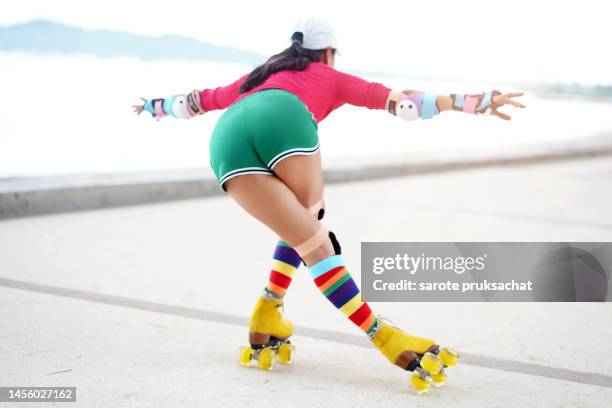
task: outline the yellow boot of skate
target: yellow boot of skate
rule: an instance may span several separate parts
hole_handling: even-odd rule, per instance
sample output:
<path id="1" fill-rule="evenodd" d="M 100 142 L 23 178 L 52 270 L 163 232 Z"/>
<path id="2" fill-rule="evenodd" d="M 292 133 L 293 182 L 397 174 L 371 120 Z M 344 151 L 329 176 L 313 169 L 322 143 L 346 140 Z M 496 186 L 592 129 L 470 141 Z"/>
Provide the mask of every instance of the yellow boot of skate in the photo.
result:
<path id="1" fill-rule="evenodd" d="M 249 340 L 250 346 L 245 346 L 241 348 L 240 355 L 240 363 L 247 367 L 251 365 L 252 361 L 257 360 L 259 368 L 266 370 L 272 370 L 277 360 L 282 364 L 292 364 L 295 352 L 295 347 L 290 343 L 289 338 L 293 332 L 293 324 L 282 316 L 283 303 L 283 299 L 273 299 L 260 297 L 255 306 L 249 324 Z"/>
<path id="2" fill-rule="evenodd" d="M 454 366 L 459 356 L 454 352 L 446 348 L 441 349 L 433 340 L 410 335 L 393 326 L 379 317 L 377 326 L 370 335 L 372 343 L 380 350 L 391 363 L 413 373 L 410 379 L 410 383 L 417 393 L 421 394 L 429 390 L 431 384 L 435 386 L 441 386 L 446 380 L 445 367 Z"/>

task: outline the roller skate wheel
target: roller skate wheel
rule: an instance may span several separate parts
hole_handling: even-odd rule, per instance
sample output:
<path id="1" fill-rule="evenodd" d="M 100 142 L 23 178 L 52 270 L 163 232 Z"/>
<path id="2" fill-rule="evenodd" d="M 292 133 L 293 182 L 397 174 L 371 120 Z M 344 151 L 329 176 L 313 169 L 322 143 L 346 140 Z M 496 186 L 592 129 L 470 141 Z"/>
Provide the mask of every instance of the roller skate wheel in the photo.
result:
<path id="1" fill-rule="evenodd" d="M 292 364 L 295 356 L 295 348 L 292 344 L 288 343 L 284 343 L 279 347 L 277 356 L 280 363 L 283 364 L 287 365 Z"/>
<path id="2" fill-rule="evenodd" d="M 421 367 L 430 374 L 435 374 L 440 372 L 444 365 L 440 357 L 437 355 L 428 352 L 423 355 L 421 359 L 420 364 Z"/>
<path id="3" fill-rule="evenodd" d="M 428 391 L 430 387 L 429 383 L 424 379 L 420 377 L 419 373 L 414 372 L 410 379 L 410 384 L 415 391 L 418 393 L 416 394 L 422 394 Z"/>
<path id="4" fill-rule="evenodd" d="M 444 348 L 440 351 L 439 355 L 445 365 L 451 367 L 456 365 L 457 361 L 459 358 L 459 354 L 453 350 L 448 348 Z"/>
<path id="5" fill-rule="evenodd" d="M 240 364 L 245 367 L 249 367 L 253 358 L 254 352 L 254 351 L 251 347 L 243 346 L 240 349 Z"/>
<path id="6" fill-rule="evenodd" d="M 447 377 L 443 372 L 438 372 L 440 373 L 433 374 L 431 375 L 432 385 L 435 387 L 440 387 L 445 384 Z"/>
<path id="7" fill-rule="evenodd" d="M 259 368 L 266 371 L 270 371 L 274 368 L 275 356 L 274 351 L 270 348 L 266 347 L 260 351 L 257 358 L 258 362 Z"/>

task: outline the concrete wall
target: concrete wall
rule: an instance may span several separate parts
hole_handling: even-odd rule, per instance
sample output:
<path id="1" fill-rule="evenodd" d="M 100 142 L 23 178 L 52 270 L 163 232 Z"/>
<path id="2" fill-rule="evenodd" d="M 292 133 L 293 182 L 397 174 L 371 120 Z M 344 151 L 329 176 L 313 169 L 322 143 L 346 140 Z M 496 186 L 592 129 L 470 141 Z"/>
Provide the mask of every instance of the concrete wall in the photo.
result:
<path id="1" fill-rule="evenodd" d="M 27 178 L 0 179 L 0 219 L 6 218 L 130 205 L 197 198 L 224 194 L 207 168 L 133 173 L 99 174 L 83 174 Z M 338 160 L 334 160 L 334 167 L 324 169 L 325 183 L 338 183 L 415 174 L 422 174 L 490 166 L 514 165 L 555 160 L 565 160 L 607 155 L 612 155 L 612 135 L 603 135 L 586 140 L 549 145 L 522 147 L 463 153 L 451 152 L 438 152 L 434 154 L 406 154 L 386 157 L 383 164 L 378 157 Z"/>

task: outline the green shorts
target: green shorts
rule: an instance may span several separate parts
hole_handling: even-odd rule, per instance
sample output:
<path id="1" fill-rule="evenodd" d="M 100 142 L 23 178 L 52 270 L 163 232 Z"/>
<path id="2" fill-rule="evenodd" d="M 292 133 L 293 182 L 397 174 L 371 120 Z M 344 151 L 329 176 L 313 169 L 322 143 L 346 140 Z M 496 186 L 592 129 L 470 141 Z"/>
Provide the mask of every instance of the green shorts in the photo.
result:
<path id="1" fill-rule="evenodd" d="M 213 131 L 210 142 L 210 163 L 219 184 L 225 190 L 224 183 L 230 179 L 245 174 L 273 174 L 274 167 L 284 159 L 296 155 L 313 155 L 319 150 L 318 127 L 311 113 L 296 95 L 280 89 L 266 89 L 247 96 L 228 108 L 219 119 Z"/>

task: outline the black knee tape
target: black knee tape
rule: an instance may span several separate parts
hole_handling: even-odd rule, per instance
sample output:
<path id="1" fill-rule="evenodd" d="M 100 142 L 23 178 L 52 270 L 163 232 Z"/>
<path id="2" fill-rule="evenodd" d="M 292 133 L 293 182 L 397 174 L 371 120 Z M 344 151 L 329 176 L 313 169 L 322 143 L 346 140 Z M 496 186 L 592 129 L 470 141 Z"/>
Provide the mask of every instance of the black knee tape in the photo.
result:
<path id="1" fill-rule="evenodd" d="M 318 220 L 322 220 L 325 214 L 325 209 L 323 208 L 322 207 L 319 211 L 317 216 Z"/>
<path id="2" fill-rule="evenodd" d="M 331 241 L 336 255 L 340 255 L 341 253 L 341 248 L 339 243 L 334 233 L 330 231 L 329 232 L 329 237 Z"/>

